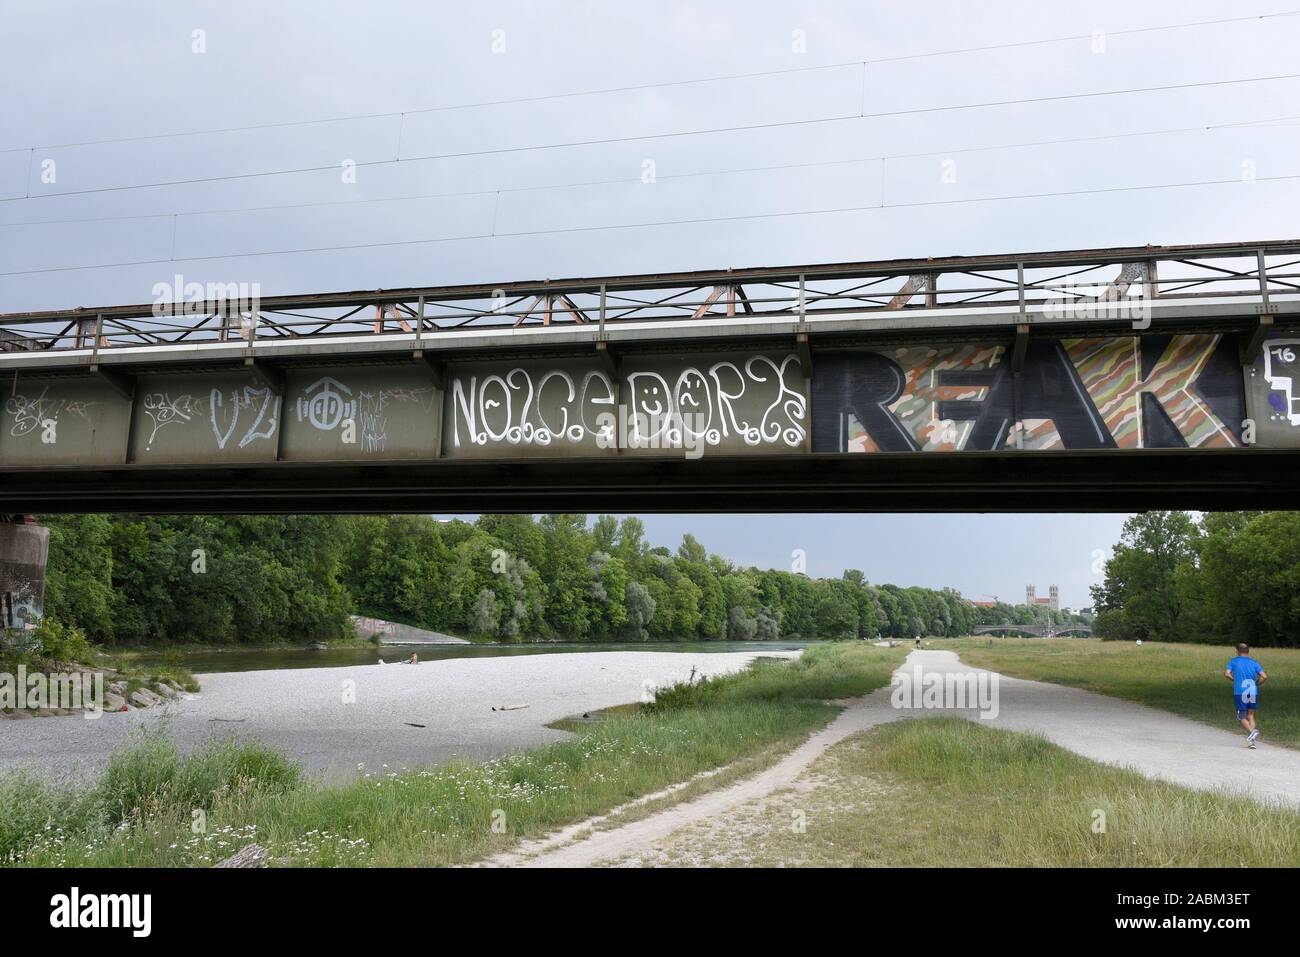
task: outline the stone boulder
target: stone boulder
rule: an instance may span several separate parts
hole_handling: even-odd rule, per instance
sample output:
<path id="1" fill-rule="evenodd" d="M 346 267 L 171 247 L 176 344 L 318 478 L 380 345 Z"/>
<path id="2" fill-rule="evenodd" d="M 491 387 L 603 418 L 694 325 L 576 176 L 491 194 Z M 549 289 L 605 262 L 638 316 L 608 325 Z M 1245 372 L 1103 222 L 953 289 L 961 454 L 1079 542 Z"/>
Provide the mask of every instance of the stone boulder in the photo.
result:
<path id="1" fill-rule="evenodd" d="M 162 699 L 153 692 L 146 688 L 140 688 L 130 694 L 127 700 L 132 705 L 139 708 L 145 708 L 155 706 L 161 703 Z"/>

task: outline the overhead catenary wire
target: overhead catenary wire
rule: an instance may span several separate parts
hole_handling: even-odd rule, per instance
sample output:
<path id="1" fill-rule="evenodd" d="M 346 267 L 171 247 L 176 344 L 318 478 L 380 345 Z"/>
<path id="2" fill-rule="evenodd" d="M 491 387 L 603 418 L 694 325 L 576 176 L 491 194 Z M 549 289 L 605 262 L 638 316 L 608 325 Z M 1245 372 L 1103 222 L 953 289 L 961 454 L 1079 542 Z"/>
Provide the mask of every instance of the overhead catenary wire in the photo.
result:
<path id="1" fill-rule="evenodd" d="M 271 250 L 259 250 L 234 253 L 67 266 L 0 272 L 0 277 L 9 277 L 175 263 L 206 262 L 258 257 L 382 248 L 391 248 L 442 243 L 648 228 L 682 225 L 695 225 L 899 209 L 959 205 L 1032 199 L 1111 194 L 1224 185 L 1242 185 L 1243 179 L 1233 178 L 1051 191 L 958 199 L 875 204 L 750 214 L 580 226 L 501 232 L 487 232 L 457 236 Z M 1300 173 L 1258 177 L 1249 182 L 1254 184 L 1300 180 Z"/>
<path id="2" fill-rule="evenodd" d="M 401 159 L 364 161 L 354 164 L 357 168 L 383 166 L 437 160 L 469 158 L 683 137 L 709 134 L 728 133 L 820 124 L 1022 104 L 1202 88 L 1261 82 L 1272 82 L 1300 79 L 1300 73 L 1228 79 L 1114 90 L 958 104 L 873 113 L 856 113 L 825 117 L 639 135 L 600 138 L 545 144 L 536 144 L 423 155 Z M 35 195 L 0 199 L 0 203 L 28 202 L 62 196 L 86 195 L 297 174 L 339 169 L 339 164 L 326 165 L 130 184 L 51 192 Z"/>
<path id="3" fill-rule="evenodd" d="M 19 152 L 31 150 L 61 149 L 264 130 L 398 117 L 408 115 L 465 110 L 632 92 L 783 75 L 791 75 L 861 66 L 1020 48 L 1093 39 L 1094 33 L 1086 33 L 880 57 L 870 57 L 827 64 L 783 68 L 581 90 L 378 112 L 352 114 L 320 118 L 212 128 L 2 148 L 0 153 Z M 1268 13 L 1237 16 L 1098 32 L 1107 37 L 1116 37 L 1300 16 L 1300 10 L 1293 9 Z"/>
<path id="4" fill-rule="evenodd" d="M 1300 113 L 1238 121 L 1103 134 L 1023 141 L 995 144 L 801 162 L 758 165 L 655 175 L 658 181 L 798 170 L 996 151 L 1157 136 L 1197 133 L 1234 129 L 1269 128 L 1263 125 L 1300 121 Z M 444 199 L 642 183 L 640 175 L 517 186 L 497 186 L 478 189 L 408 194 L 386 197 L 184 210 L 104 216 L 0 222 L 0 229 L 50 225 L 77 224 L 223 215 L 298 209 L 344 207 L 434 199 Z"/>

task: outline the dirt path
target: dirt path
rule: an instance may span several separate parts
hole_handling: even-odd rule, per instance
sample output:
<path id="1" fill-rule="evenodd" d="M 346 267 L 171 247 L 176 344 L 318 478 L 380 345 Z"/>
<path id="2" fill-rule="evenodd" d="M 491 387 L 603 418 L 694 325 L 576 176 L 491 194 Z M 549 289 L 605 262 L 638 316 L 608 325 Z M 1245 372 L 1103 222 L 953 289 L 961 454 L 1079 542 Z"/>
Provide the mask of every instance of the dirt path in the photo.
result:
<path id="1" fill-rule="evenodd" d="M 736 806 L 764 796 L 775 790 L 793 785 L 801 773 L 828 748 L 852 734 L 894 719 L 899 715 L 889 706 L 889 688 L 883 688 L 863 698 L 851 700 L 848 707 L 827 726 L 772 766 L 747 779 L 636 821 L 609 830 L 592 832 L 585 840 L 569 843 L 603 821 L 605 817 L 592 819 L 483 862 L 489 866 L 542 867 L 580 867 L 633 852 L 658 842 L 685 825 L 716 816 Z"/>
<path id="2" fill-rule="evenodd" d="M 1011 678 L 964 665 L 952 651 L 915 651 L 898 670 L 921 675 L 986 675 L 997 684 L 997 716 L 983 719 L 977 711 L 896 708 L 891 705 L 892 687 L 852 701 L 834 721 L 771 767 L 744 780 L 622 826 L 593 831 L 606 817 L 591 819 L 483 862 L 489 866 L 578 867 L 649 851 L 682 827 L 713 819 L 734 808 L 795 785 L 799 775 L 831 746 L 856 732 L 901 718 L 956 714 L 998 728 L 1039 733 L 1060 746 L 1094 760 L 1195 789 L 1220 791 L 1246 796 L 1262 802 L 1300 807 L 1300 751 L 1268 747 L 1266 738 L 1255 752 L 1244 747 L 1242 736 L 1138 704 L 1049 683 Z"/>

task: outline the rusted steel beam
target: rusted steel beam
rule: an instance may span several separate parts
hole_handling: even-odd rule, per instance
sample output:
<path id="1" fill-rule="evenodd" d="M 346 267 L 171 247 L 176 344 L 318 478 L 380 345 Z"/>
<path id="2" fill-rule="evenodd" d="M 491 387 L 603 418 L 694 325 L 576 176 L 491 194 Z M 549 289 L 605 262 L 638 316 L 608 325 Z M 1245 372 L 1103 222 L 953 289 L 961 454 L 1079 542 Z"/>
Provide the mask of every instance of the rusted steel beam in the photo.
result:
<path id="1" fill-rule="evenodd" d="M 502 294 L 511 298 L 530 296 L 596 294 L 603 285 L 609 292 L 678 287 L 734 287 L 744 284 L 796 282 L 801 274 L 810 280 L 1014 269 L 1018 263 L 1027 268 L 1138 263 L 1166 260 L 1209 259 L 1251 255 L 1300 254 L 1300 240 L 1239 243 L 1101 248 L 992 255 L 866 261 L 623 275 L 616 276 L 416 287 L 392 290 L 353 291 L 267 297 L 260 300 L 264 311 L 282 311 L 298 309 L 364 308 L 386 303 L 412 302 L 422 295 L 429 301 L 490 300 Z M 99 313 L 110 319 L 150 316 L 154 309 L 153 302 L 127 305 L 0 314 L 0 323 L 72 321 Z"/>

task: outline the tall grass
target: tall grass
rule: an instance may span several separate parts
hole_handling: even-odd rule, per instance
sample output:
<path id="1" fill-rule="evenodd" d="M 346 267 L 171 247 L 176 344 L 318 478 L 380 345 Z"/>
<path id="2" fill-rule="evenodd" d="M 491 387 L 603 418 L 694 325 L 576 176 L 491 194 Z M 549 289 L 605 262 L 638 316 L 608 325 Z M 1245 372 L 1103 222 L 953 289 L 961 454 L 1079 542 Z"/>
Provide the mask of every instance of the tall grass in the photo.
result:
<path id="1" fill-rule="evenodd" d="M 887 863 L 951 866 L 1061 866 L 1186 867 L 1293 866 L 1300 864 L 1300 814 L 1248 799 L 1194 790 L 1146 778 L 1133 771 L 1101 765 L 1067 751 L 1035 735 L 991 729 L 956 718 L 928 718 L 882 727 L 873 733 L 873 745 L 846 752 L 841 770 L 862 774 L 885 772 L 895 785 L 870 851 Z"/>
<path id="2" fill-rule="evenodd" d="M 280 794 L 298 787 L 303 782 L 300 769 L 273 750 L 258 743 L 209 738 L 188 755 L 181 754 L 162 721 L 154 726 L 141 726 L 128 743 L 114 752 L 98 779 L 90 786 L 51 783 L 26 772 L 0 777 L 0 862 L 12 864 L 40 863 L 64 865 L 113 842 L 120 835 L 164 821 L 191 826 L 219 803 L 250 793 Z"/>
<path id="3" fill-rule="evenodd" d="M 775 658 L 758 658 L 749 671 L 698 680 L 689 680 L 658 691 L 648 709 L 653 713 L 743 701 L 832 700 L 865 694 L 888 682 L 888 675 L 901 661 L 906 651 L 845 642 L 810 647 L 803 655 L 791 662 Z"/>

